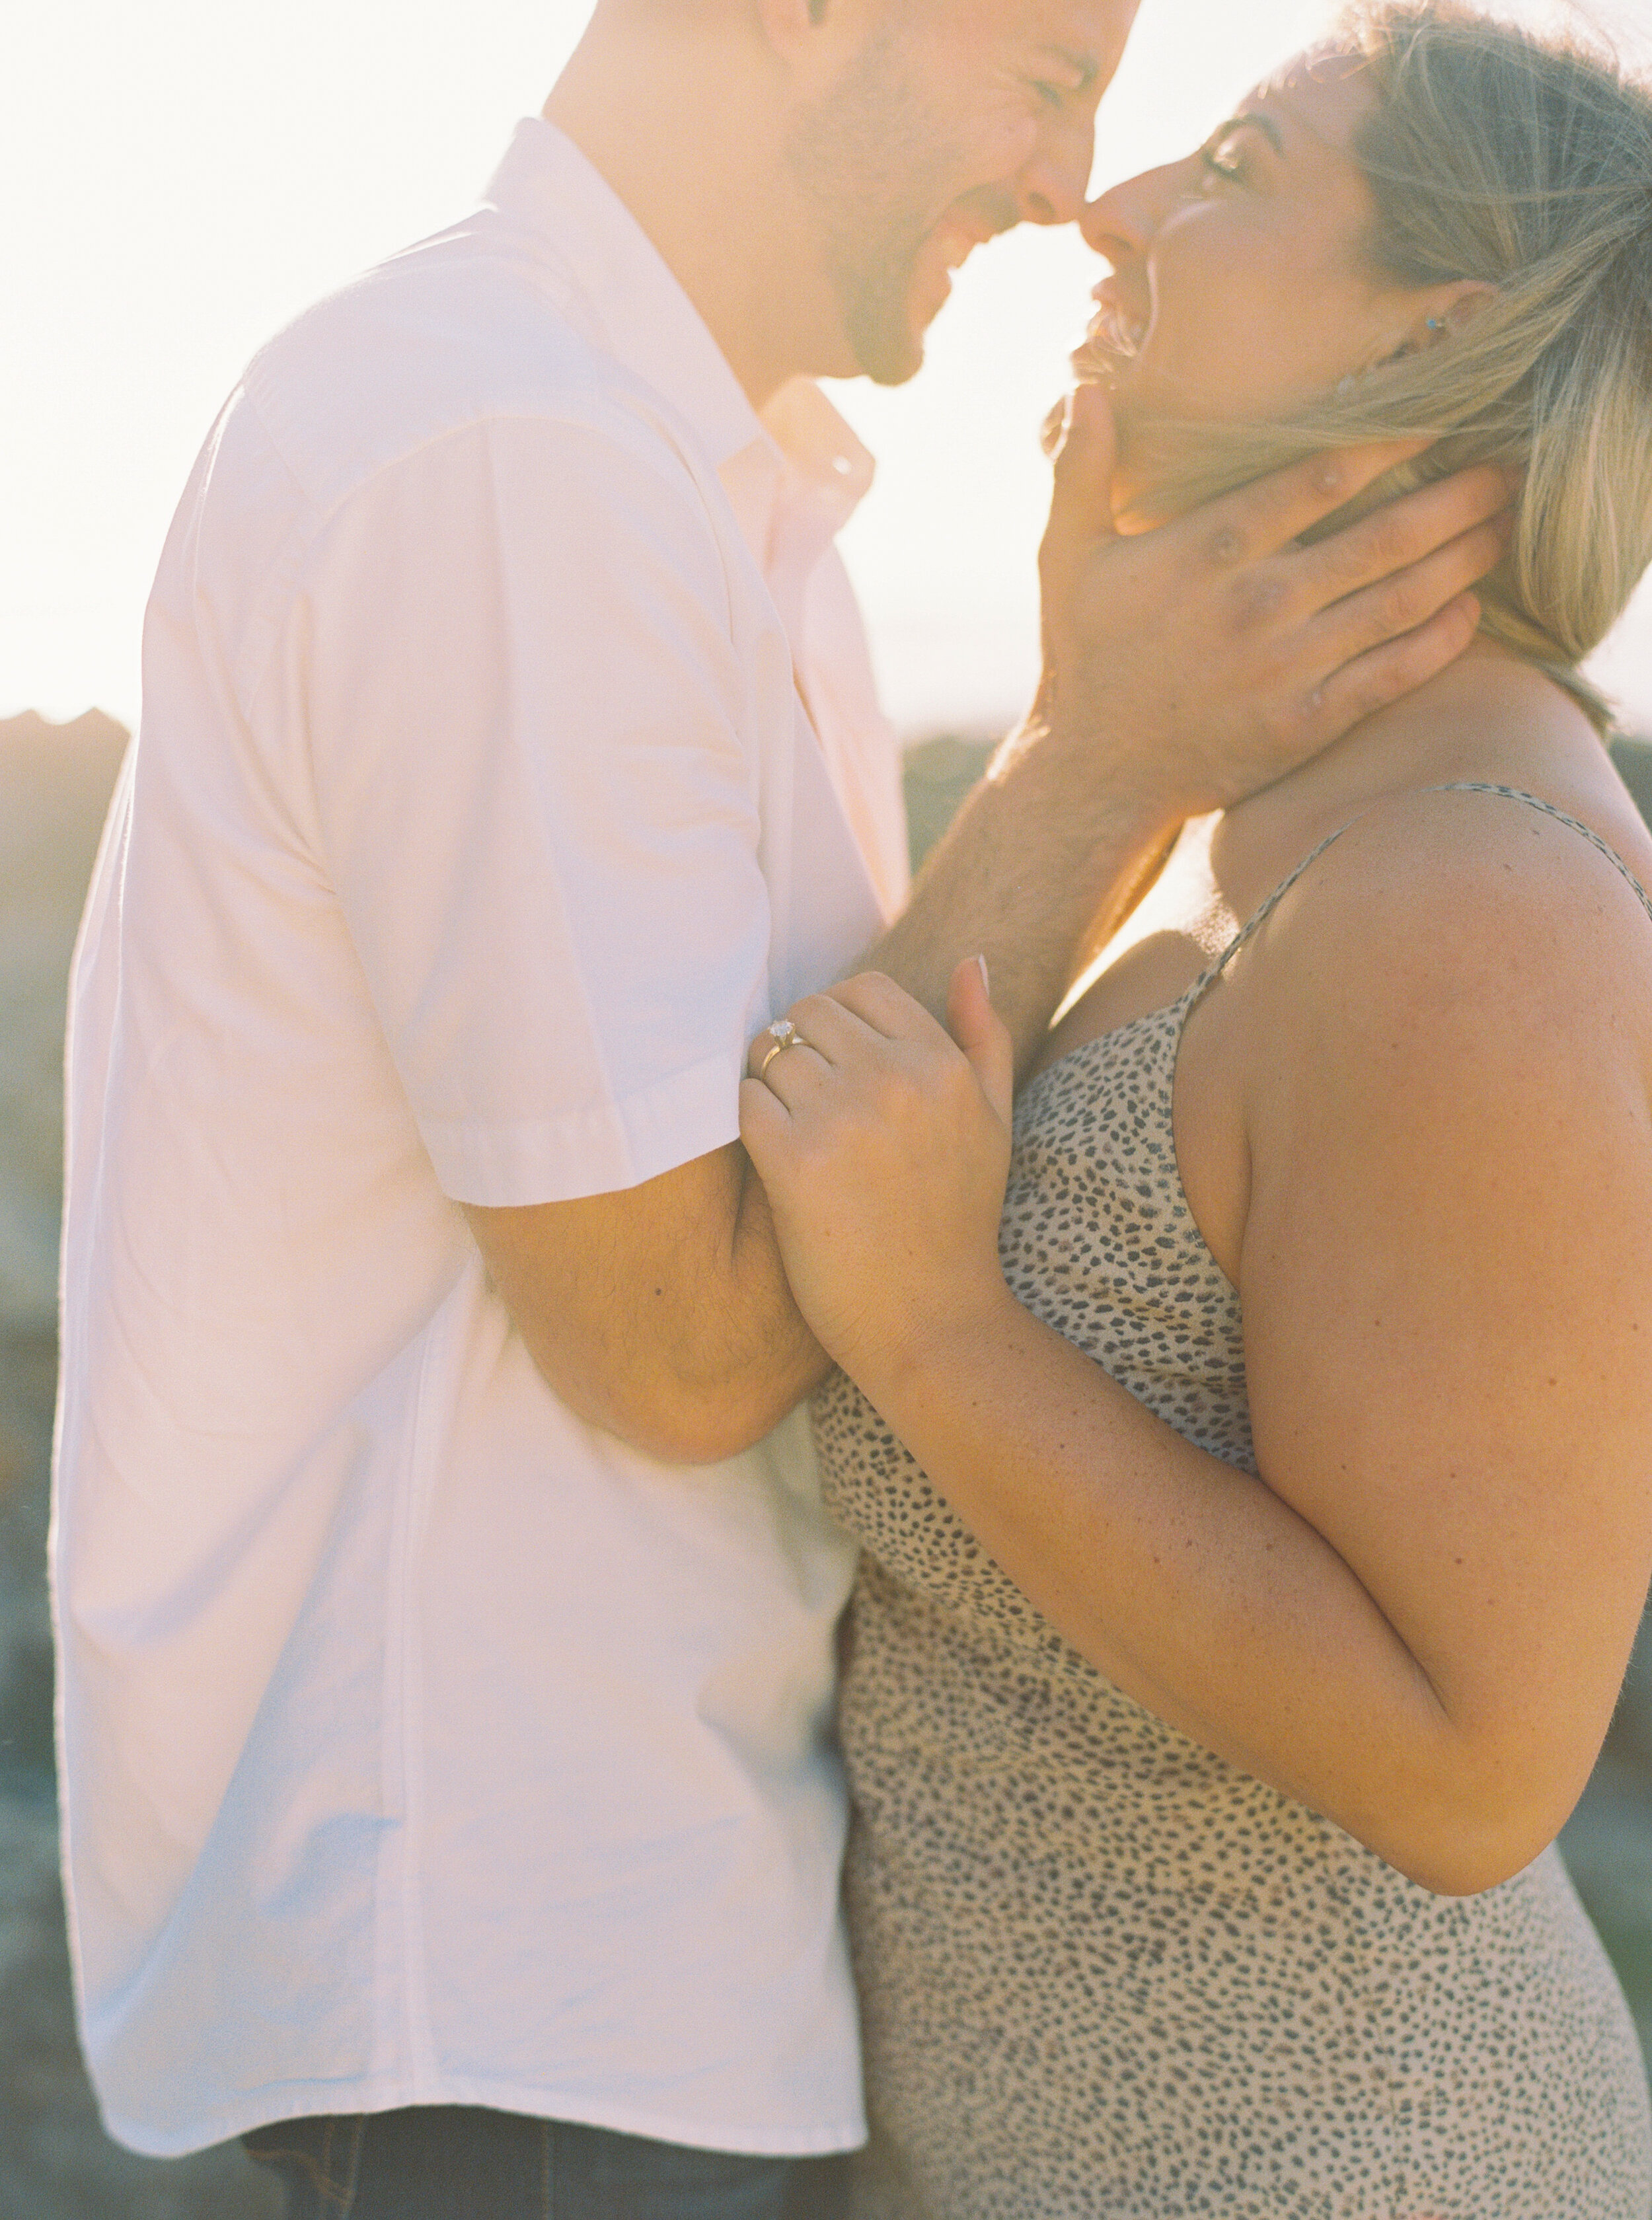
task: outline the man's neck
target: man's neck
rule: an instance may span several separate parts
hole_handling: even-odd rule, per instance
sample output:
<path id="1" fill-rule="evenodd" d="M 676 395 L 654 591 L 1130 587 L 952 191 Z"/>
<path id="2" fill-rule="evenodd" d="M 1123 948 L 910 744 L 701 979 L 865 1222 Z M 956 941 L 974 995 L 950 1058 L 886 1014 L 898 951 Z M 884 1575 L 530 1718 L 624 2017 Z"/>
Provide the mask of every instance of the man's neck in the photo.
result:
<path id="1" fill-rule="evenodd" d="M 765 55 L 732 16 L 726 33 L 666 9 L 641 22 L 631 10 L 602 8 L 545 104 L 544 116 L 567 134 L 626 205 L 683 286 L 755 408 L 761 409 L 782 383 L 809 365 L 784 309 L 796 279 L 795 254 L 789 256 L 780 100 L 765 77 Z"/>

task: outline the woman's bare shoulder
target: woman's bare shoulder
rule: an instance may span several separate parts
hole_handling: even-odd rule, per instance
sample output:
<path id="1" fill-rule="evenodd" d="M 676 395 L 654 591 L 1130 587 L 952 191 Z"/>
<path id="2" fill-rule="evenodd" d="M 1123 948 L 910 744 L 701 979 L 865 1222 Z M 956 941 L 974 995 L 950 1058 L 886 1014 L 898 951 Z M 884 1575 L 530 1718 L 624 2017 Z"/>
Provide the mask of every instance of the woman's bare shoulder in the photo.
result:
<path id="1" fill-rule="evenodd" d="M 1393 795 L 1362 814 L 1299 879 L 1242 958 L 1248 1040 L 1241 1113 L 1256 1169 L 1317 1158 L 1342 1182 L 1383 1178 L 1400 1188 L 1446 1174 L 1470 1188 L 1507 1179 L 1542 1133 L 1567 1157 L 1549 1165 L 1562 1187 L 1587 1163 L 1591 1183 L 1619 1183 L 1652 1211 L 1652 914 L 1611 835 L 1619 828 L 1485 786 Z"/>
<path id="2" fill-rule="evenodd" d="M 1652 854 L 1618 810 L 1581 810 L 1588 797 L 1568 795 L 1574 807 L 1490 780 L 1390 795 L 1362 812 L 1294 882 L 1238 961 L 1270 1037 L 1306 1038 L 1401 1025 L 1418 1045 L 1426 1035 L 1437 1052 L 1501 1027 L 1565 1022 L 1569 1035 L 1631 1027 L 1652 1051 L 1652 914 L 1643 889 L 1652 876 Z M 1317 1022 L 1312 1037 L 1290 1020 L 1294 1003 Z"/>
<path id="3" fill-rule="evenodd" d="M 1282 991 L 1343 965 L 1362 978 L 1377 1002 L 1402 1015 L 1409 996 L 1460 1001 L 1475 986 L 1499 1001 L 1493 982 L 1501 978 L 1518 999 L 1591 994 L 1609 977 L 1630 1005 L 1652 990 L 1652 921 L 1639 889 L 1652 889 L 1652 836 L 1607 751 L 1573 701 L 1543 673 L 1499 652 L 1472 652 L 1418 695 L 1394 708 L 1362 739 L 1351 770 L 1375 768 L 1376 777 L 1342 810 L 1331 796 L 1320 828 L 1336 836 L 1281 901 L 1254 953 L 1252 972 L 1274 975 Z"/>

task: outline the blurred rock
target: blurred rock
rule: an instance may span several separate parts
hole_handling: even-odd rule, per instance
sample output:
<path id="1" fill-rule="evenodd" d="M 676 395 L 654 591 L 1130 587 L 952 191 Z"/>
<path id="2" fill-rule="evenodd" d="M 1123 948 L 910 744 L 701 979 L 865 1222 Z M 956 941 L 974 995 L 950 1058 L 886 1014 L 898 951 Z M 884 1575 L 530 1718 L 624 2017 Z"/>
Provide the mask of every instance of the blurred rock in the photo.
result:
<path id="1" fill-rule="evenodd" d="M 904 783 L 911 864 L 914 871 L 948 825 L 965 795 L 982 774 L 997 743 L 983 737 L 946 734 L 919 742 L 905 751 Z"/>
<path id="2" fill-rule="evenodd" d="M 235 2145 L 171 2163 L 142 2160 L 113 2144 L 102 2132 L 75 2039 L 58 1865 L 53 1773 L 53 1672 L 45 1568 L 48 1469 L 55 1381 L 64 1006 L 69 965 L 87 882 L 128 735 L 116 722 L 95 712 L 59 726 L 30 714 L 0 722 L 0 2220 L 275 2220 L 280 2201 L 273 2186 Z"/>
<path id="3" fill-rule="evenodd" d="M 42 1575 L 47 1512 L 45 1483 L 54 1387 L 57 1262 L 62 1137 L 63 1013 L 69 964 L 88 878 L 128 735 L 115 721 L 95 712 L 59 726 L 30 714 L 0 722 L 0 1768 L 50 1768 L 52 1755 L 50 1635 Z"/>
<path id="4" fill-rule="evenodd" d="M 56 1370 L 55 1334 L 48 1330 L 28 1334 L 0 1334 L 0 1778 L 17 1771 L 49 1779 L 53 1764 L 53 1666 L 48 1607 L 44 1578 L 49 1457 Z"/>
<path id="5" fill-rule="evenodd" d="M 7 2220 L 279 2220 L 279 2192 L 235 2144 L 171 2162 L 140 2159 L 113 2144 L 102 2130 L 80 2061 L 73 2023 L 57 1863 L 56 1816 L 48 1781 L 31 1796 L 16 1784 L 0 1798 L 0 2023 L 6 2033 L 0 2055 L 0 2213 Z"/>
<path id="6" fill-rule="evenodd" d="M 55 1318 L 61 1117 L 62 1016 L 70 959 L 91 864 L 128 736 L 114 720 L 93 711 L 69 725 L 53 726 L 32 714 L 0 722 L 0 1330 L 50 1330 Z"/>
<path id="7" fill-rule="evenodd" d="M 1643 818 L 1652 826 L 1652 740 L 1624 736 L 1613 740 L 1611 749 L 1611 758 Z"/>

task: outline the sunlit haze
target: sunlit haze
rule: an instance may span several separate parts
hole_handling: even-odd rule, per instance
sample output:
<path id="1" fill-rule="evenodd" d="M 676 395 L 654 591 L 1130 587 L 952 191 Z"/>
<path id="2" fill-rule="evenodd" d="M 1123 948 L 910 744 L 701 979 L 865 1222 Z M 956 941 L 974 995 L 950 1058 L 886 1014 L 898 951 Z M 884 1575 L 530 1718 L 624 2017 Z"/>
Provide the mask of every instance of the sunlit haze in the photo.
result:
<path id="1" fill-rule="evenodd" d="M 571 0 L 290 0 L 273 9 L 212 0 L 81 0 L 74 8 L 36 5 L 9 26 L 0 93 L 0 260 L 7 277 L 9 342 L 1 353 L 0 714 L 30 706 L 67 716 L 93 703 L 134 719 L 141 608 L 169 517 L 201 440 L 251 351 L 309 302 L 397 247 L 453 220 L 473 202 L 520 115 L 535 112 L 589 9 Z M 907 733 L 1007 722 L 1025 703 L 1036 660 L 1034 554 L 1049 484 L 1035 434 L 1082 326 L 1098 265 L 1075 235 L 1023 230 L 976 253 L 932 332 L 926 368 L 907 389 L 834 386 L 833 396 L 881 458 L 878 482 L 843 542 L 864 600 L 888 706 Z M 1098 184 L 1187 149 L 1251 82 L 1320 20 L 1299 0 L 1146 0 L 1128 59 L 1100 113 Z M 1643 589 L 1602 666 L 1636 723 L 1652 731 L 1652 592 Z M 1634 0 L 1624 0 L 1611 26 L 1624 36 Z"/>

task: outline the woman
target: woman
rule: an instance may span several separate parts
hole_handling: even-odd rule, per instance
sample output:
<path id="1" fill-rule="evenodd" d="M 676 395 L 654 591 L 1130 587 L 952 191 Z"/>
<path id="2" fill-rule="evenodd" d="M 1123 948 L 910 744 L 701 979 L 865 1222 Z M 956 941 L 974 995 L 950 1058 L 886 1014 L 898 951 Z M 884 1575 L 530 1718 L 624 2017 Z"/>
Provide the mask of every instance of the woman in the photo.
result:
<path id="1" fill-rule="evenodd" d="M 1491 454 L 1523 471 L 1507 558 L 1483 591 L 1482 636 L 1453 670 L 1218 823 L 1189 826 L 1150 903 L 1055 1029 L 1008 1130 L 1009 1049 L 972 965 L 954 975 L 951 1039 L 887 982 L 867 977 L 794 1010 L 797 1038 L 757 1044 L 742 1114 L 804 1314 L 844 1369 L 815 1409 L 828 1500 L 866 1549 L 841 1716 L 857 1813 L 848 1876 L 876 2133 L 857 2184 L 860 2212 L 944 2220 L 1058 2215 L 1646 2220 L 1652 2186 L 1646 2084 L 1624 2000 L 1552 1848 L 1609 1722 L 1652 1565 L 1652 845 L 1599 741 L 1601 707 L 1577 671 L 1652 554 L 1652 101 L 1598 62 L 1437 8 L 1378 8 L 1262 90 L 1190 160 L 1110 192 L 1087 227 L 1114 267 L 1082 368 L 1113 389 L 1121 521 L 1136 525 L 1296 452 L 1407 431 L 1437 439 L 1424 468 Z M 1075 433 L 1098 437 L 1093 396 L 1079 395 Z"/>

